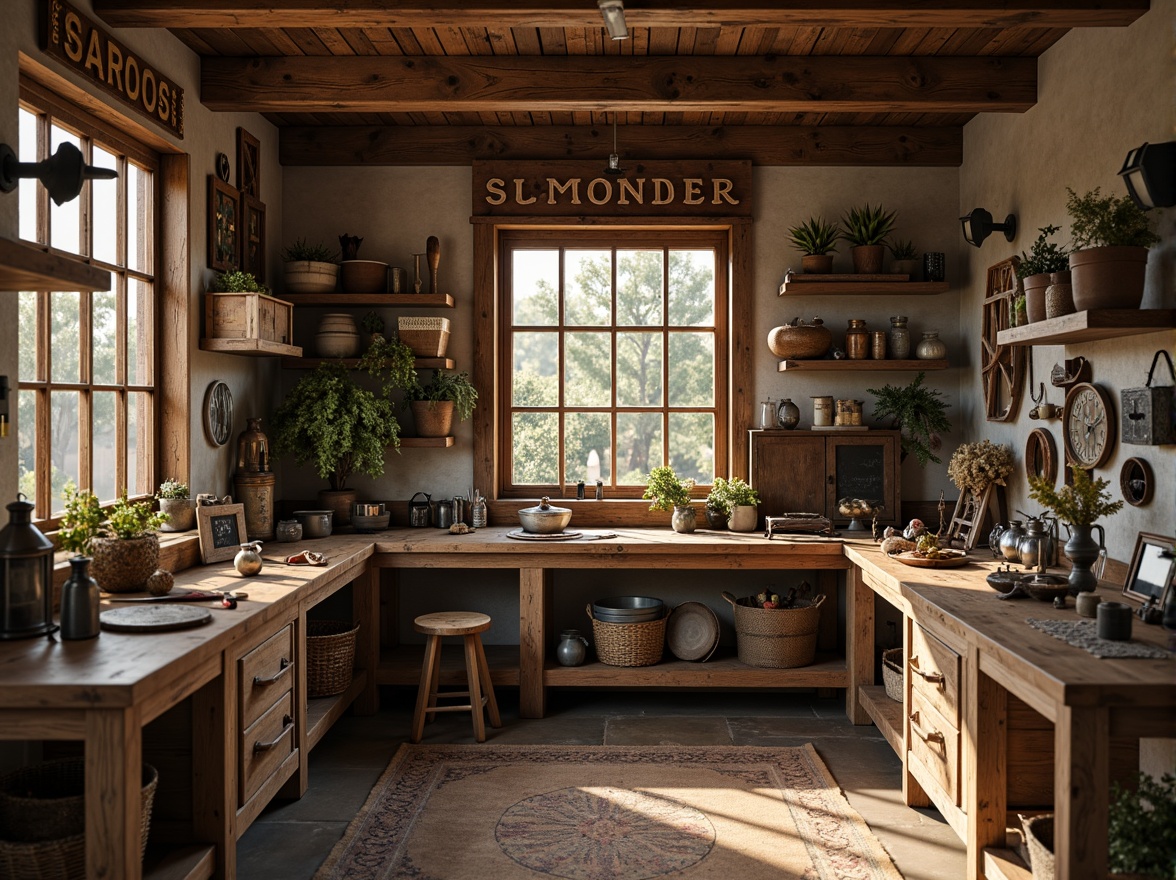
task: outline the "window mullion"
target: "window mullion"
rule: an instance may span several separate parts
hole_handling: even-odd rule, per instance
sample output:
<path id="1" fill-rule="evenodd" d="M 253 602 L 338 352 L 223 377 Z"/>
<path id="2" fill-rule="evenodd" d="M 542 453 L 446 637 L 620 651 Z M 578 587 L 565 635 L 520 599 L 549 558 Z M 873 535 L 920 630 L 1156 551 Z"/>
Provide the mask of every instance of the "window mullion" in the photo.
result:
<path id="1" fill-rule="evenodd" d="M 49 197 L 46 187 L 37 183 L 36 188 L 36 232 L 38 243 L 48 246 L 51 240 Z M 51 137 L 51 118 L 46 112 L 38 115 L 36 154 L 38 162 L 43 161 L 49 157 L 49 153 Z"/>
<path id="2" fill-rule="evenodd" d="M 670 324 L 669 315 L 669 248 L 662 248 L 663 261 L 662 322 L 663 350 L 662 355 L 662 418 L 663 460 L 667 465 L 671 464 L 670 450 L 669 397 L 670 384 L 669 379 L 670 340 L 669 328 Z"/>

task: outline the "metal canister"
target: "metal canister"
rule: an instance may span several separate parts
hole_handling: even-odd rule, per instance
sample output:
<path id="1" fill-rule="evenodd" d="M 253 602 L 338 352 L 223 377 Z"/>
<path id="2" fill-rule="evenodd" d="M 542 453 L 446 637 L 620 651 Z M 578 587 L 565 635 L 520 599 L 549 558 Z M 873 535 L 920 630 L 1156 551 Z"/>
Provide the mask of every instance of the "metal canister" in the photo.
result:
<path id="1" fill-rule="evenodd" d="M 848 359 L 866 359 L 869 355 L 869 332 L 866 327 L 866 321 L 861 319 L 849 319 L 845 340 L 846 355 Z"/>
<path id="2" fill-rule="evenodd" d="M 870 332 L 871 350 L 871 355 L 872 359 L 879 360 L 887 359 L 887 331 L 881 330 L 876 330 Z"/>
<path id="3" fill-rule="evenodd" d="M 454 522 L 452 501 L 446 500 L 440 500 L 435 502 L 434 519 L 434 523 L 437 528 L 444 529 L 448 529 Z"/>

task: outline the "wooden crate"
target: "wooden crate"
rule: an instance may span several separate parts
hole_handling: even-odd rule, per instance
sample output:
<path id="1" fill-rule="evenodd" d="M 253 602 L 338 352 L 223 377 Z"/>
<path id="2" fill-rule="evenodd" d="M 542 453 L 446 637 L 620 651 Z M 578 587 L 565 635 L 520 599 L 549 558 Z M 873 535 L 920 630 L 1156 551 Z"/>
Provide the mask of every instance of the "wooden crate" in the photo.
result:
<path id="1" fill-rule="evenodd" d="M 206 339 L 252 339 L 286 345 L 293 344 L 293 306 L 289 303 L 263 293 L 205 293 L 205 305 Z"/>

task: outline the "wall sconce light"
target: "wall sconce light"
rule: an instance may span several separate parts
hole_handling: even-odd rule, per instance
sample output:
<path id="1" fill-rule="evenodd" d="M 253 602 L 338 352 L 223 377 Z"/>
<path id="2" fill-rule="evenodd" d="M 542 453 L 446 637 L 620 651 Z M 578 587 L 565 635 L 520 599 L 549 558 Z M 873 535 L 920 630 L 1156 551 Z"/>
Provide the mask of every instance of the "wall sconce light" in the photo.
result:
<path id="1" fill-rule="evenodd" d="M 598 5 L 604 19 L 605 29 L 613 41 L 628 39 L 629 35 L 625 19 L 623 0 L 598 0 Z"/>
<path id="2" fill-rule="evenodd" d="M 74 145 L 67 142 L 61 144 L 52 156 L 38 163 L 20 163 L 10 145 L 0 143 L 0 192 L 8 193 L 14 190 L 22 178 L 35 178 L 41 180 L 46 187 L 52 200 L 59 206 L 77 197 L 80 193 L 84 182 L 89 179 L 111 179 L 117 177 L 117 171 L 86 165 L 81 151 Z"/>
<path id="3" fill-rule="evenodd" d="M 967 215 L 960 218 L 964 237 L 967 242 L 978 248 L 982 245 L 983 241 L 994 231 L 1003 232 L 1007 241 L 1013 241 L 1016 231 L 1016 220 L 1015 215 L 1009 213 L 1003 223 L 995 224 L 989 211 L 982 208 L 975 208 Z"/>
<path id="4" fill-rule="evenodd" d="M 1158 144 L 1145 144 L 1129 152 L 1119 173 L 1123 179 L 1132 200 L 1143 210 L 1176 205 L 1176 140 Z"/>
<path id="5" fill-rule="evenodd" d="M 619 176 L 625 174 L 625 169 L 621 167 L 619 155 L 617 151 L 617 129 L 616 116 L 614 111 L 613 126 L 613 151 L 608 158 L 608 163 L 603 173 L 615 176 Z"/>

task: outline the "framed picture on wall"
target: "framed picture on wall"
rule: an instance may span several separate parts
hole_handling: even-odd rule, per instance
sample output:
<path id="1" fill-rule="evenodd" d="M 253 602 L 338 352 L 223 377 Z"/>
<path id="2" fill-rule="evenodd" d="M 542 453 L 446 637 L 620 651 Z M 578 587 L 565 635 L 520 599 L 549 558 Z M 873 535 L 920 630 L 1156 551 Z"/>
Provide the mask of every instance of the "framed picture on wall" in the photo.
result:
<path id="1" fill-rule="evenodd" d="M 258 282 L 265 282 L 265 234 L 266 228 L 265 205 L 257 198 L 243 191 L 241 196 L 242 204 L 241 269 L 254 275 Z"/>
<path id="2" fill-rule="evenodd" d="M 222 272 L 231 271 L 239 265 L 239 249 L 240 217 L 238 193 L 232 186 L 209 174 L 208 207 L 208 264 L 210 268 Z"/>
<path id="3" fill-rule="evenodd" d="M 213 505 L 200 505 L 196 508 L 199 546 L 202 562 L 206 564 L 233 559 L 243 543 L 248 541 L 243 503 Z"/>
<path id="4" fill-rule="evenodd" d="M 1169 555 L 1176 545 L 1176 539 L 1141 531 L 1137 536 L 1136 544 L 1124 586 L 1124 595 L 1145 603 L 1152 599 L 1158 605 L 1162 605 L 1167 592 L 1176 580 L 1176 559 Z"/>
<path id="5" fill-rule="evenodd" d="M 242 128 L 237 128 L 237 160 L 238 188 L 242 193 L 260 199 L 260 141 Z"/>

